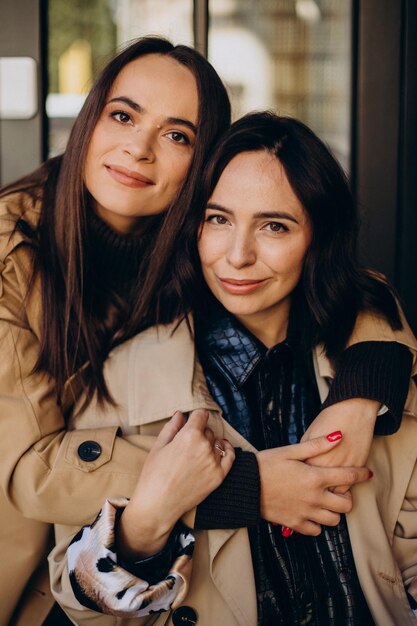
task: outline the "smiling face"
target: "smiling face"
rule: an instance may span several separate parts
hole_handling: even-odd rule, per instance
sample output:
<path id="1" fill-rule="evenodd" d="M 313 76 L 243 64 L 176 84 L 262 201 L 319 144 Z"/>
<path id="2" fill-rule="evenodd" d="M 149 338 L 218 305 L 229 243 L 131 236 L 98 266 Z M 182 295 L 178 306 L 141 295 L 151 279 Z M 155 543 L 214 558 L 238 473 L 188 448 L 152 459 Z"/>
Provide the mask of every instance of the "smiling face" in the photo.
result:
<path id="1" fill-rule="evenodd" d="M 282 166 L 276 157 L 264 151 L 241 153 L 234 157 L 224 170 L 208 203 L 198 245 L 204 278 L 215 297 L 269 348 L 285 338 L 292 293 L 300 279 L 304 260 L 312 237 L 312 231 L 308 216 L 292 189 Z"/>
<path id="2" fill-rule="evenodd" d="M 198 117 L 198 94 L 196 81 L 191 71 L 172 58 L 158 54 L 148 54 L 129 63 L 120 72 L 111 89 L 105 106 L 93 133 L 87 153 L 84 174 L 84 182 L 93 199 L 94 209 L 113 229 L 125 233 L 138 228 L 138 218 L 155 215 L 164 211 L 175 196 L 186 174 L 191 161 L 195 142 Z"/>

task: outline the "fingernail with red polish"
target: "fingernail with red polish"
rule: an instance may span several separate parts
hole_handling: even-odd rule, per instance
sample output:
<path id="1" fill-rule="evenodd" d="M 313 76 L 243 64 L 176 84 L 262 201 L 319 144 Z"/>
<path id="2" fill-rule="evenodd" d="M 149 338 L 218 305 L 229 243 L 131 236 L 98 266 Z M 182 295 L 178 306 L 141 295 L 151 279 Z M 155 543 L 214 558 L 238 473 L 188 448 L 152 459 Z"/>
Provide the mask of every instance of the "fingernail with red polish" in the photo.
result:
<path id="1" fill-rule="evenodd" d="M 342 438 L 342 434 L 341 431 L 335 431 L 335 432 L 328 434 L 327 437 L 326 437 L 329 442 L 334 442 L 341 439 Z"/>
<path id="2" fill-rule="evenodd" d="M 291 528 L 283 526 L 281 532 L 283 537 L 286 538 L 290 537 L 293 533 L 294 532 Z"/>
<path id="3" fill-rule="evenodd" d="M 369 479 L 373 477 L 374 475 L 373 471 L 371 470 L 369 470 L 369 474 L 368 477 Z"/>

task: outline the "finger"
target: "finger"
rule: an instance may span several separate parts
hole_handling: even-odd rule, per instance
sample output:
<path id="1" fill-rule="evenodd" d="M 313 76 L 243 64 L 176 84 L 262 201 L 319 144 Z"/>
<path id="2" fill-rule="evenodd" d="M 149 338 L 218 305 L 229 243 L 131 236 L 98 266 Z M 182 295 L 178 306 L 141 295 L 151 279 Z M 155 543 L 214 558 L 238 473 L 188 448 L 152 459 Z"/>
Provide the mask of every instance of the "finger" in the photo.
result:
<path id="1" fill-rule="evenodd" d="M 349 513 L 352 509 L 353 504 L 352 497 L 349 491 L 346 495 L 330 493 L 330 491 L 326 491 L 322 503 L 322 507 L 327 510 L 337 513 L 344 514 Z"/>
<path id="2" fill-rule="evenodd" d="M 172 441 L 185 424 L 185 419 L 183 413 L 180 411 L 176 411 L 169 421 L 167 422 L 161 430 L 154 444 L 153 449 L 159 449 L 163 447 Z"/>
<path id="3" fill-rule="evenodd" d="M 311 521 L 313 521 L 318 524 L 322 526 L 337 526 L 340 521 L 340 514 L 326 509 L 322 509 L 313 516 Z"/>
<path id="4" fill-rule="evenodd" d="M 314 439 L 290 446 L 287 446 L 289 453 L 289 458 L 300 460 L 304 461 L 308 459 L 325 453 L 339 444 L 342 439 L 342 434 L 339 430 L 326 436 L 322 436 Z"/>
<path id="5" fill-rule="evenodd" d="M 215 454 L 219 454 L 218 455 L 219 460 L 226 455 L 226 450 L 225 452 L 224 446 L 221 440 L 215 439 L 213 446 L 213 450 Z"/>
<path id="6" fill-rule="evenodd" d="M 321 534 L 322 529 L 320 525 L 312 521 L 308 520 L 303 522 L 298 525 L 292 526 L 293 531 L 302 534 L 310 536 L 317 536 Z"/>
<path id="7" fill-rule="evenodd" d="M 186 428 L 195 428 L 201 431 L 205 429 L 208 421 L 209 415 L 208 411 L 203 409 L 197 409 L 192 411 L 189 416 L 186 424 Z"/>
<path id="8" fill-rule="evenodd" d="M 205 428 L 204 431 L 204 435 L 207 440 L 214 446 L 215 440 L 216 440 L 215 436 L 213 432 L 210 428 Z"/>
<path id="9" fill-rule="evenodd" d="M 342 485 L 340 486 L 332 487 L 331 489 L 335 494 L 339 494 L 344 495 L 349 493 L 350 487 L 349 485 Z"/>
<path id="10" fill-rule="evenodd" d="M 371 478 L 373 474 L 368 468 L 347 467 L 337 468 L 322 468 L 316 467 L 315 469 L 321 472 L 323 475 L 324 484 L 328 487 L 334 487 L 346 485 L 350 486 L 357 483 L 365 482 Z"/>
<path id="11" fill-rule="evenodd" d="M 228 440 L 222 438 L 221 443 L 225 454 L 221 457 L 220 462 L 221 467 L 223 471 L 224 477 L 228 474 L 234 462 L 235 458 L 235 451 L 233 447 Z"/>

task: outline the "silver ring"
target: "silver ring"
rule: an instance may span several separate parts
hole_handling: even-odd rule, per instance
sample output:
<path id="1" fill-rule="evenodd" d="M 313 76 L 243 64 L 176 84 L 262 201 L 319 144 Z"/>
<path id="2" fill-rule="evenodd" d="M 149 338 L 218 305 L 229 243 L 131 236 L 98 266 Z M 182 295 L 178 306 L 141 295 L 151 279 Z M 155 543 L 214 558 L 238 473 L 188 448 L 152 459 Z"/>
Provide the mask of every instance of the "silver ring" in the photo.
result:
<path id="1" fill-rule="evenodd" d="M 226 454 L 226 452 L 220 443 L 221 442 L 216 441 L 214 444 L 214 449 L 218 450 L 220 453 L 221 457 L 224 457 Z"/>

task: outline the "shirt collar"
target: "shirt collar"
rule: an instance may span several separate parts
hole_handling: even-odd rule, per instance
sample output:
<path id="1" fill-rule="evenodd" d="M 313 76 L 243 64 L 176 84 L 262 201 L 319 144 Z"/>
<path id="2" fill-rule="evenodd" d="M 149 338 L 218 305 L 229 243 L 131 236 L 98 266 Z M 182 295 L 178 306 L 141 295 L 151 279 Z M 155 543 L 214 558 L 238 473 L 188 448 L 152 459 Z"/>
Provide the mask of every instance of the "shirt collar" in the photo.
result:
<path id="1" fill-rule="evenodd" d="M 289 339 L 274 346 L 269 350 L 217 301 L 209 304 L 204 313 L 195 316 L 195 331 L 196 339 L 201 361 L 208 360 L 223 373 L 236 390 L 244 385 L 263 358 L 273 356 L 285 345 L 290 348 L 294 334 L 290 326 L 289 331 Z"/>

